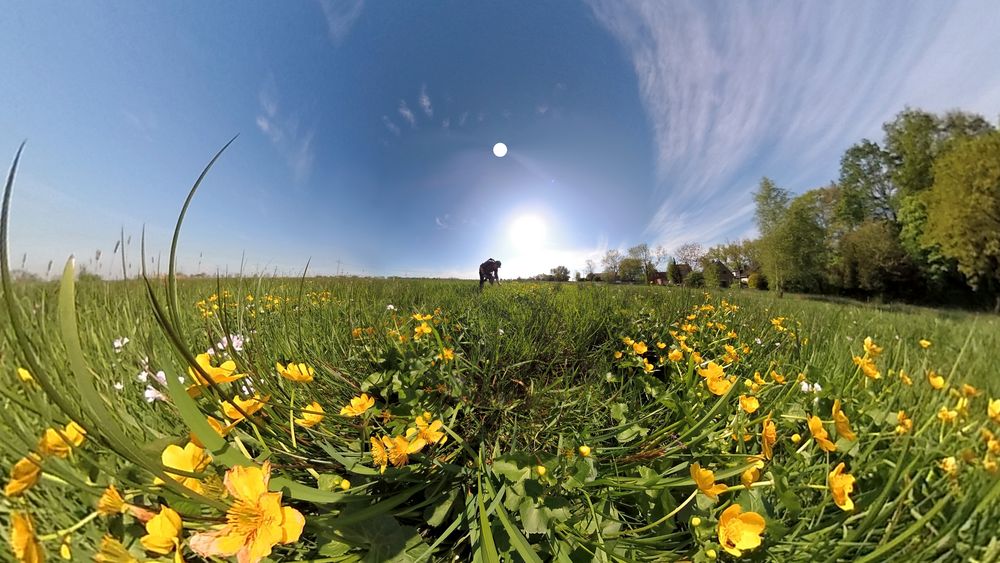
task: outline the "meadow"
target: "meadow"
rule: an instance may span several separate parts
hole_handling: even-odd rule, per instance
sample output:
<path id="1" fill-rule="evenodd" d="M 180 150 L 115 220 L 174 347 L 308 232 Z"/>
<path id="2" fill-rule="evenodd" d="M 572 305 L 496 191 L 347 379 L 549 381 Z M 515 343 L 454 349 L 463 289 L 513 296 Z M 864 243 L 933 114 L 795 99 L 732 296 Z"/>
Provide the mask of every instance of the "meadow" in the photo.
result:
<path id="1" fill-rule="evenodd" d="M 1000 555 L 1000 441 L 1000 382 L 995 375 L 1000 328 L 997 316 L 821 302 L 748 290 L 717 291 L 583 283 L 507 283 L 477 292 L 476 282 L 350 278 L 80 281 L 69 264 L 61 283 L 8 285 L 0 351 L 3 440 L 0 464 L 8 473 L 0 515 L 15 558 L 114 561 L 162 560 L 467 561 L 670 561 L 752 560 L 799 561 L 993 561 Z"/>

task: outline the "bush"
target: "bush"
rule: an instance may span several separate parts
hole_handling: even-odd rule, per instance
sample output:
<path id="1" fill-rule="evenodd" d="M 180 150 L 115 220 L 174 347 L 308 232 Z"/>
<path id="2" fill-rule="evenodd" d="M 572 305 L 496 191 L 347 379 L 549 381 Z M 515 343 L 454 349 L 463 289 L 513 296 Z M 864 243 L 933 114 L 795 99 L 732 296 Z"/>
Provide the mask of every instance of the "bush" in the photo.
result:
<path id="1" fill-rule="evenodd" d="M 768 290 L 768 283 L 767 279 L 764 275 L 757 272 L 749 274 L 747 283 L 749 287 L 753 289 L 764 290 Z"/>
<path id="2" fill-rule="evenodd" d="M 695 288 L 699 288 L 704 287 L 705 283 L 705 275 L 701 272 L 691 272 L 684 280 L 684 286 L 689 287 Z"/>

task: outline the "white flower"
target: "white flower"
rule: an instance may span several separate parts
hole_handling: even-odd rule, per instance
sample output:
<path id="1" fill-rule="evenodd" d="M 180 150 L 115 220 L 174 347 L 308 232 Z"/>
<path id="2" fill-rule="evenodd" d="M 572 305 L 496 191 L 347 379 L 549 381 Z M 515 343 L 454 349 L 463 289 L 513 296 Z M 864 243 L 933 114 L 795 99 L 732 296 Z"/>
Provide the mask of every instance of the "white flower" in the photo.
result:
<path id="1" fill-rule="evenodd" d="M 386 306 L 386 310 L 389 311 L 395 311 L 396 308 L 395 307 L 393 304 L 389 304 Z"/>
<path id="2" fill-rule="evenodd" d="M 755 342 L 757 345 L 761 345 L 762 344 L 762 340 L 758 337 L 759 338 L 755 338 Z"/>
<path id="3" fill-rule="evenodd" d="M 178 379 L 179 383 L 183 384 L 186 382 L 186 378 L 183 376 L 178 376 Z"/>
<path id="4" fill-rule="evenodd" d="M 147 382 L 150 375 L 147 371 L 144 370 L 137 374 L 136 378 L 139 382 L 143 383 Z"/>
<path id="5" fill-rule="evenodd" d="M 822 388 L 819 383 L 814 383 L 813 386 L 813 392 L 816 393 L 820 393 L 822 390 Z"/>
<path id="6" fill-rule="evenodd" d="M 165 386 L 167 385 L 165 373 L 161 370 L 152 375 L 152 376 L 160 385 Z"/>
<path id="7" fill-rule="evenodd" d="M 803 380 L 800 384 L 800 391 L 803 393 L 807 393 L 811 392 L 811 386 L 808 382 L 804 381 Z"/>
<path id="8" fill-rule="evenodd" d="M 124 390 L 123 389 L 124 387 L 123 383 L 119 382 L 117 382 L 113 384 L 114 389 L 118 391 Z"/>
<path id="9" fill-rule="evenodd" d="M 145 399 L 148 403 L 152 403 L 158 400 L 161 401 L 166 401 L 166 396 L 162 394 L 159 390 L 151 386 L 148 386 L 145 391 L 144 394 Z"/>
<path id="10" fill-rule="evenodd" d="M 500 335 L 504 335 L 504 332 L 502 328 L 500 329 L 498 329 Z"/>
<path id="11" fill-rule="evenodd" d="M 128 337 L 118 337 L 113 342 L 113 346 L 116 352 L 120 352 L 123 348 L 129 341 Z"/>

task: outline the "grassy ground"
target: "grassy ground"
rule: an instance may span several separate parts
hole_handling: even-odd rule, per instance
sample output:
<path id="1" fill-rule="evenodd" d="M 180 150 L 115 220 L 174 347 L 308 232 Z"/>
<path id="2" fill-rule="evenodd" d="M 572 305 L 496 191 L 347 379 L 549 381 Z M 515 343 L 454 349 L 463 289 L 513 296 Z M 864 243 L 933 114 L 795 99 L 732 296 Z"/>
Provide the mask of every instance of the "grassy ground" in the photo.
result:
<path id="1" fill-rule="evenodd" d="M 0 502 L 0 515 L 31 513 L 43 547 L 53 556 L 65 541 L 79 559 L 97 550 L 108 532 L 136 555 L 152 555 L 137 541 L 149 534 L 135 514 L 94 516 L 95 502 L 110 483 L 125 492 L 129 503 L 156 512 L 168 505 L 185 520 L 178 549 L 195 560 L 192 535 L 211 531 L 226 519 L 221 479 L 231 465 L 269 461 L 284 502 L 304 514 L 306 525 L 299 541 L 275 545 L 275 558 L 342 560 L 648 560 L 736 558 L 767 560 L 990 560 L 997 557 L 1000 498 L 996 465 L 1000 448 L 987 433 L 1000 434 L 1000 416 L 989 419 L 988 399 L 1000 397 L 995 356 L 1000 347 L 1000 325 L 997 316 L 835 304 L 744 290 L 706 293 L 681 288 L 511 283 L 477 292 L 474 282 L 332 279 L 179 281 L 175 311 L 168 307 L 171 293 L 154 281 L 153 292 L 165 309 L 158 321 L 141 281 L 80 283 L 75 298 L 82 358 L 76 358 L 55 283 L 17 287 L 21 336 L 3 311 L 0 371 L 4 379 L 0 463 L 8 468 L 34 450 L 43 431 L 76 420 L 87 430 L 87 439 L 64 455 L 43 455 L 40 482 Z M 166 475 L 166 485 L 153 486 L 168 445 L 186 446 L 191 426 L 203 438 L 205 416 L 227 421 L 226 405 L 256 395 L 267 405 L 230 429 L 227 436 L 203 441 L 213 463 L 193 473 L 204 486 L 199 496 Z M 195 378 L 193 356 L 215 347 L 212 367 L 229 357 L 245 377 L 184 392 Z M 383 474 L 371 454 L 383 435 L 416 445 L 420 422 L 441 421 L 405 463 L 390 463 Z M 830 474 L 841 463 L 854 480 L 851 510 L 837 504 Z M 761 515 L 766 523 L 758 546 L 749 519 L 741 530 L 727 510 L 732 504 Z M 302 362 L 316 370 L 310 383 L 278 376 L 275 363 Z M 326 411 L 322 423 L 306 428 L 294 422 L 314 400 Z M 340 416 L 341 409 L 364 392 L 375 404 L 360 416 Z M 705 475 L 691 472 L 696 462 L 729 488 L 712 499 Z M 828 452 L 806 422 L 813 416 L 829 435 Z M 240 335 L 243 346 L 217 346 L 225 335 Z M 775 438 L 766 456 L 764 429 L 773 423 Z M 834 400 L 850 422 L 835 423 Z M 898 433 L 900 410 L 913 424 Z M 28 368 L 35 380 L 21 381 L 18 368 Z M 872 360 L 870 377 L 855 363 Z M 151 375 L 164 371 L 166 387 Z"/>

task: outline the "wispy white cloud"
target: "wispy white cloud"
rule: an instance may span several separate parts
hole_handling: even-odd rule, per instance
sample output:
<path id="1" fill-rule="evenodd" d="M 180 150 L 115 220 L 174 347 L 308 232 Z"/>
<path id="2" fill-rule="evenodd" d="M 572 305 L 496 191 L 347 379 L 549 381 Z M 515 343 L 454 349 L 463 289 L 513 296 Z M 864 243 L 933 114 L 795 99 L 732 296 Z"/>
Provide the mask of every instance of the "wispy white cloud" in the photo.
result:
<path id="1" fill-rule="evenodd" d="M 354 24 L 361 14 L 364 7 L 364 0 L 319 0 L 319 4 L 327 24 L 328 34 L 333 43 L 339 45 L 348 35 Z"/>
<path id="2" fill-rule="evenodd" d="M 277 151 L 286 161 L 296 180 L 303 181 L 307 179 L 311 171 L 315 156 L 313 147 L 314 129 L 301 126 L 299 116 L 280 111 L 277 99 L 277 86 L 273 77 L 269 77 L 258 94 L 260 110 L 255 120 L 257 127 L 271 142 Z"/>
<path id="3" fill-rule="evenodd" d="M 450 118 L 446 118 L 442 120 L 441 125 L 443 129 L 449 129 L 451 124 L 451 120 Z"/>
<path id="4" fill-rule="evenodd" d="M 397 137 L 401 135 L 401 130 L 387 115 L 383 115 L 382 118 L 383 123 L 387 129 Z"/>
<path id="5" fill-rule="evenodd" d="M 427 117 L 433 117 L 433 109 L 431 100 L 427 92 L 426 84 L 422 84 L 419 100 L 419 104 L 423 111 Z"/>
<path id="6" fill-rule="evenodd" d="M 619 41 L 634 69 L 640 97 L 654 136 L 657 188 L 650 198 L 656 207 L 645 234 L 664 245 L 686 240 L 712 241 L 745 233 L 752 220 L 751 192 L 762 175 L 771 175 L 796 192 L 824 184 L 835 176 L 839 156 L 847 146 L 865 136 L 879 137 L 881 124 L 909 104 L 937 111 L 960 107 L 996 115 L 1000 82 L 995 53 L 1000 52 L 1000 34 L 994 33 L 1000 17 L 992 2 L 950 3 L 787 3 L 770 4 L 604 0 L 588 0 L 596 19 Z"/>
<path id="7" fill-rule="evenodd" d="M 435 223 L 439 229 L 449 229 L 451 225 L 450 224 L 450 218 L 451 218 L 450 214 L 446 214 L 442 216 L 435 217 Z"/>
<path id="8" fill-rule="evenodd" d="M 405 100 L 401 100 L 398 109 L 398 113 L 410 124 L 411 128 L 416 128 L 416 119 L 414 114 L 407 104 Z"/>

